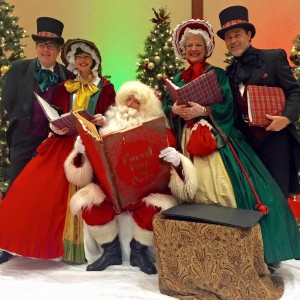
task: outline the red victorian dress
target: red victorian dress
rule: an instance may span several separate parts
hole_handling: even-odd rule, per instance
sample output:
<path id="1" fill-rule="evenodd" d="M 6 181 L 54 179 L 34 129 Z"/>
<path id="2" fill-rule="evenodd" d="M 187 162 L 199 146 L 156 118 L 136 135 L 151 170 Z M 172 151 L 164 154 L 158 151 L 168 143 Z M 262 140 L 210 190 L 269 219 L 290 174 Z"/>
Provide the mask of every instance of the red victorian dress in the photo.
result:
<path id="1" fill-rule="evenodd" d="M 75 135 L 63 136 L 52 135 L 43 142 L 38 148 L 36 154 L 26 166 L 16 179 L 4 199 L 0 205 L 0 249 L 19 255 L 29 257 L 49 259 L 57 258 L 64 255 L 64 248 L 63 237 L 68 204 L 69 190 L 70 185 L 66 178 L 64 171 L 64 162 L 72 150 L 74 145 Z M 101 78 L 98 84 L 99 91 L 92 95 L 89 100 L 88 109 L 91 114 L 104 114 L 109 107 L 114 104 L 115 98 L 115 93 L 113 85 L 107 79 Z M 54 95 L 52 104 L 61 109 L 63 113 L 67 113 L 72 107 L 73 94 L 67 91 L 65 85 L 61 84 Z"/>

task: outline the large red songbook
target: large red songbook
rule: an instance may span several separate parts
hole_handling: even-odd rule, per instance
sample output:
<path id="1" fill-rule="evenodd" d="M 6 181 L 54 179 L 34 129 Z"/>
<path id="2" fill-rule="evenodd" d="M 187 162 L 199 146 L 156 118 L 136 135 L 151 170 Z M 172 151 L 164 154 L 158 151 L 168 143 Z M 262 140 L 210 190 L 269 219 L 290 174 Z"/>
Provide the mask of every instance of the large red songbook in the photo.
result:
<path id="1" fill-rule="evenodd" d="M 160 151 L 168 146 L 166 125 L 163 117 L 149 121 L 137 126 L 111 133 L 105 136 L 99 136 L 92 123 L 83 121 L 79 116 L 76 125 L 77 130 L 86 148 L 86 151 L 101 187 L 109 198 L 113 201 L 116 211 L 120 212 L 122 208 L 152 193 L 162 193 L 167 191 L 170 178 L 170 164 L 163 162 L 159 159 L 159 155 Z"/>
<path id="2" fill-rule="evenodd" d="M 188 101 L 194 102 L 204 106 L 208 106 L 217 103 L 223 103 L 223 97 L 220 89 L 215 70 L 212 70 L 207 72 L 193 80 L 189 83 L 181 87 L 179 87 L 172 83 L 169 79 L 165 79 L 165 83 L 166 89 L 170 95 L 173 102 L 177 102 L 179 104 L 187 104 Z"/>
<path id="3" fill-rule="evenodd" d="M 248 106 L 249 126 L 260 126 L 264 127 L 268 126 L 272 121 L 266 118 L 266 114 L 273 115 L 282 115 L 286 102 L 286 98 L 284 92 L 282 88 L 276 87 L 261 86 L 247 85 L 247 98 Z"/>

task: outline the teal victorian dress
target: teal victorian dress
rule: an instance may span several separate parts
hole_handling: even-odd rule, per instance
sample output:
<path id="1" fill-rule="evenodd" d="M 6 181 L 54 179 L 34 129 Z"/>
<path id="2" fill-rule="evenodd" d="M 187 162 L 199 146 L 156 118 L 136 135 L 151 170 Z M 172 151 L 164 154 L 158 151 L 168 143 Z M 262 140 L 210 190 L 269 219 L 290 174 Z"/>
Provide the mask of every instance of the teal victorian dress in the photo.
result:
<path id="1" fill-rule="evenodd" d="M 194 201 L 197 202 L 212 203 L 223 205 L 255 210 L 257 209 L 256 200 L 250 186 L 227 141 L 228 140 L 250 179 L 261 202 L 269 208 L 268 214 L 263 216 L 260 222 L 262 236 L 263 240 L 265 260 L 268 263 L 276 263 L 284 260 L 295 259 L 300 259 L 300 234 L 295 219 L 285 198 L 280 189 L 264 165 L 246 141 L 241 132 L 234 127 L 233 102 L 233 98 L 228 80 L 224 70 L 216 67 L 210 66 L 209 70 L 215 70 L 221 91 L 223 96 L 223 103 L 211 105 L 211 117 L 204 118 L 212 125 L 216 133 L 218 142 L 218 149 L 206 157 L 191 157 L 194 164 L 197 169 L 199 185 L 201 191 L 197 192 Z M 185 146 L 188 140 L 188 129 L 184 120 L 170 111 L 173 103 L 169 95 L 164 98 L 164 110 L 176 135 L 178 147 L 183 154 L 189 156 L 186 152 Z M 186 84 L 179 73 L 173 78 L 173 83 L 180 87 Z M 220 172 L 223 172 L 222 178 L 223 182 L 218 179 Z M 209 182 L 205 185 L 201 185 L 204 181 Z M 224 185 L 225 189 L 220 188 L 220 185 Z M 221 138 L 223 133 L 226 138 Z M 227 189 L 225 186 L 228 178 Z"/>

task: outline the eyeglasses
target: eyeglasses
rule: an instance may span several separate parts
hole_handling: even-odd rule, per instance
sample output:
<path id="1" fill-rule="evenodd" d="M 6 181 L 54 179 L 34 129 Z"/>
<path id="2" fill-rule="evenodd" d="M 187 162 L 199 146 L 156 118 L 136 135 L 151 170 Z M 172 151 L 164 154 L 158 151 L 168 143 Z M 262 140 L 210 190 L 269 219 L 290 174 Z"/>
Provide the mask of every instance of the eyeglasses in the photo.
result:
<path id="1" fill-rule="evenodd" d="M 87 60 L 93 58 L 89 55 L 75 55 L 75 59 L 78 60 Z"/>
<path id="2" fill-rule="evenodd" d="M 53 50 L 57 49 L 58 46 L 56 44 L 50 43 L 37 43 L 37 46 L 42 49 L 44 49 L 46 46 L 48 50 Z"/>

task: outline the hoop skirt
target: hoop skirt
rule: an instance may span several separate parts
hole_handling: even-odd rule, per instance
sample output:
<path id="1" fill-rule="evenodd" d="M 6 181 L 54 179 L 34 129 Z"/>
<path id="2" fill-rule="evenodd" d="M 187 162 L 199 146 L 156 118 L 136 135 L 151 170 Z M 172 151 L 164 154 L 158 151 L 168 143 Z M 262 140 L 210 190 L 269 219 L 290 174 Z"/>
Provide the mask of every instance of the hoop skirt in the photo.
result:
<path id="1" fill-rule="evenodd" d="M 63 237 L 68 202 L 60 200 L 68 198 L 69 188 L 69 184 L 64 173 L 64 161 L 71 151 L 74 144 L 75 135 L 60 137 L 52 135 L 41 144 L 37 150 L 38 155 L 32 158 L 32 159 L 16 179 L 4 199 L 0 205 L 0 249 L 19 255 L 29 257 L 51 259 L 63 256 L 64 252 Z"/>

